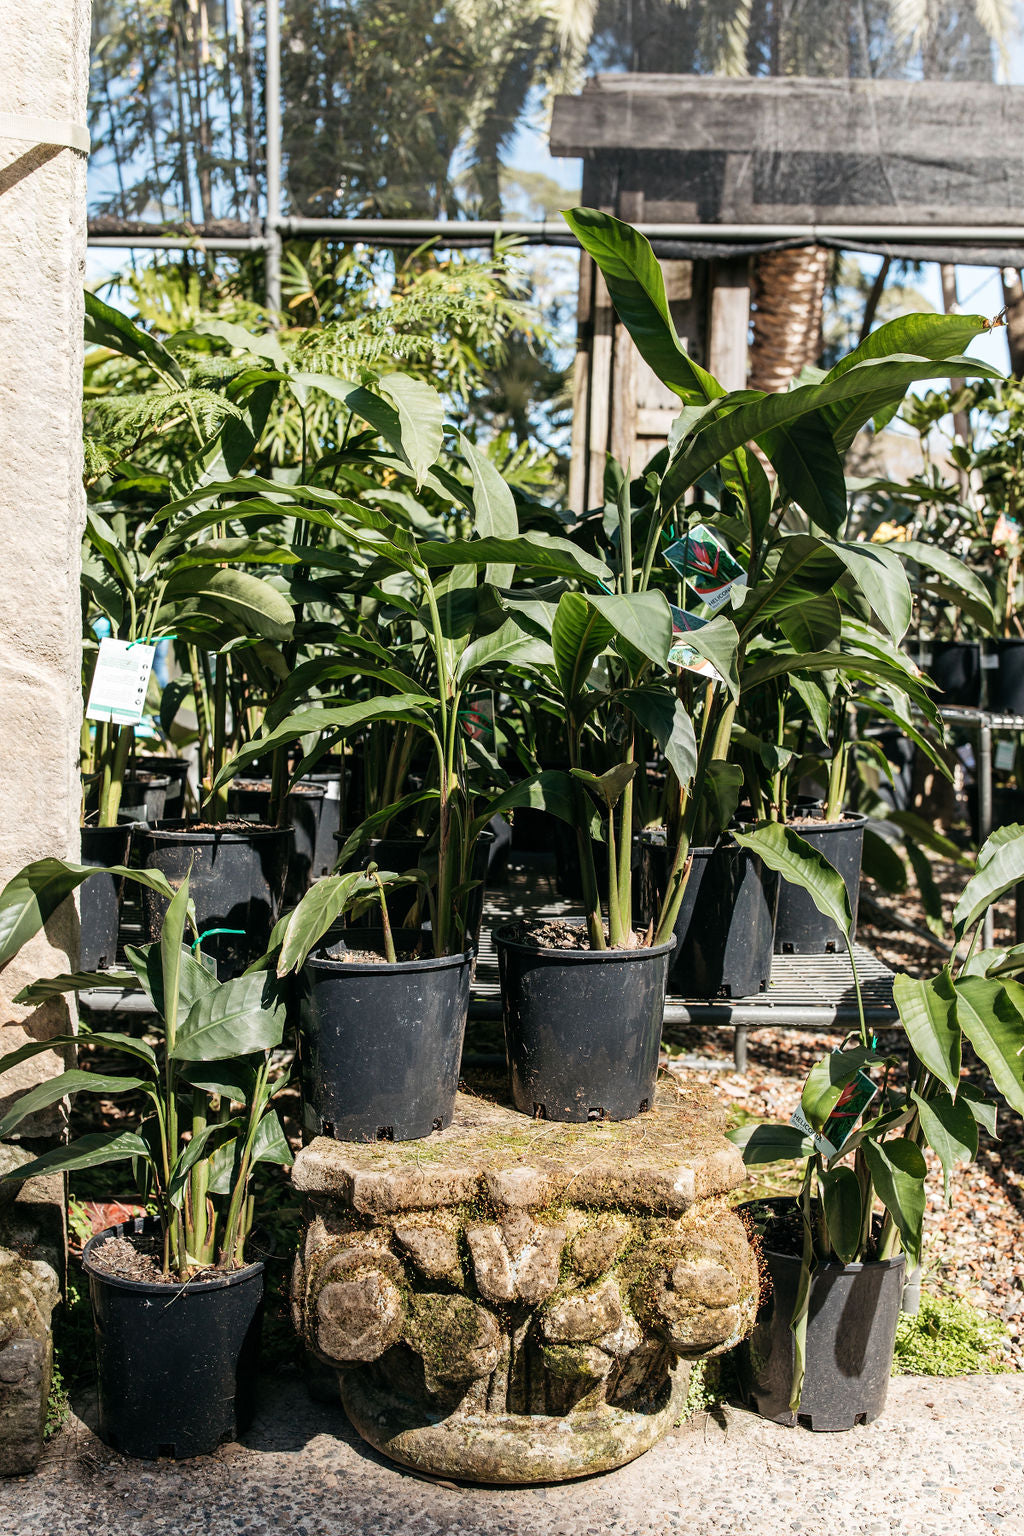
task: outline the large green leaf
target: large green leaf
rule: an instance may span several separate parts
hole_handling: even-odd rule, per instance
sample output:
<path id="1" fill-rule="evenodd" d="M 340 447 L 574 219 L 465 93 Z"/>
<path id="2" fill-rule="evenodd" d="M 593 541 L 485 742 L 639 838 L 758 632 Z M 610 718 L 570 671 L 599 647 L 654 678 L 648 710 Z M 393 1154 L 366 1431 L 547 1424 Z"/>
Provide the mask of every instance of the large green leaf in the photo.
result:
<path id="1" fill-rule="evenodd" d="M 793 1126 L 776 1124 L 743 1125 L 727 1133 L 728 1139 L 741 1148 L 745 1165 L 751 1166 L 779 1161 L 809 1158 L 815 1154 L 816 1148 L 812 1139 Z"/>
<path id="2" fill-rule="evenodd" d="M 128 991 L 137 989 L 139 984 L 134 973 L 121 971 L 63 973 L 53 977 L 41 979 L 27 985 L 16 994 L 14 1001 L 19 1004 L 38 1004 L 53 997 L 96 987 L 116 988 Z"/>
<path id="3" fill-rule="evenodd" d="M 518 516 L 514 498 L 509 487 L 493 462 L 460 431 L 459 438 L 460 448 L 473 475 L 473 506 L 475 530 L 480 536 L 514 540 L 519 534 Z M 485 580 L 497 586 L 508 586 L 512 580 L 515 567 L 510 563 L 489 565 L 485 573 Z"/>
<path id="4" fill-rule="evenodd" d="M 913 603 L 909 582 L 900 560 L 888 546 L 870 543 L 830 540 L 825 543 L 844 564 L 876 616 L 897 644 L 902 638 L 911 622 Z"/>
<path id="5" fill-rule="evenodd" d="M 275 1048 L 282 1041 L 286 1012 L 283 996 L 264 971 L 244 975 L 218 985 L 216 989 L 199 998 L 189 1011 L 168 1054 L 176 1060 L 207 1061 L 222 1060 Z"/>
<path id="6" fill-rule="evenodd" d="M 42 1174 L 68 1172 L 114 1162 L 130 1161 L 136 1158 L 151 1160 L 151 1149 L 142 1137 L 132 1132 L 104 1132 L 87 1134 L 69 1145 L 52 1149 L 34 1160 L 2 1176 L 0 1183 L 14 1181 L 20 1182 Z"/>
<path id="7" fill-rule="evenodd" d="M 284 1133 L 276 1111 L 271 1110 L 261 1119 L 254 1137 L 251 1152 L 250 1167 L 260 1162 L 269 1162 L 283 1166 L 290 1166 L 294 1160 L 292 1152 Z"/>
<path id="8" fill-rule="evenodd" d="M 327 876 L 317 881 L 305 894 L 289 917 L 281 938 L 281 949 L 277 964 L 277 974 L 282 977 L 290 971 L 298 971 L 315 945 L 344 911 L 355 894 L 374 890 L 374 882 L 361 871 L 339 875 Z"/>
<path id="9" fill-rule="evenodd" d="M 969 1104 L 959 1098 L 954 1100 L 948 1092 L 941 1090 L 928 1099 L 912 1090 L 912 1098 L 916 1102 L 922 1130 L 928 1143 L 938 1156 L 942 1165 L 945 1197 L 947 1204 L 951 1203 L 950 1176 L 957 1162 L 971 1162 L 978 1152 L 978 1125 Z"/>
<path id="10" fill-rule="evenodd" d="M 173 1165 L 168 1188 L 168 1196 L 174 1208 L 181 1208 L 184 1202 L 190 1172 L 196 1164 L 210 1157 L 221 1148 L 236 1143 L 244 1129 L 244 1122 L 238 1117 L 208 1125 L 191 1137 Z"/>
<path id="11" fill-rule="evenodd" d="M 705 403 L 726 393 L 712 375 L 691 360 L 682 347 L 671 316 L 660 267 L 646 238 L 630 225 L 597 210 L 578 207 L 562 214 L 581 245 L 599 266 L 616 310 L 641 354 L 660 380 L 688 403 Z"/>
<path id="12" fill-rule="evenodd" d="M 456 680 L 461 687 L 477 672 L 486 667 L 501 663 L 521 666 L 540 665 L 551 665 L 553 659 L 551 646 L 524 631 L 514 619 L 510 619 L 501 627 L 470 642 L 460 657 L 456 671 Z"/>
<path id="13" fill-rule="evenodd" d="M 649 591 L 627 595 L 605 594 L 588 594 L 586 600 L 611 626 L 616 636 L 662 670 L 667 669 L 668 652 L 672 644 L 672 621 L 668 600 L 661 591 Z"/>
<path id="14" fill-rule="evenodd" d="M 200 612 L 212 612 L 217 616 L 224 615 L 236 625 L 242 634 L 256 634 L 270 640 L 284 641 L 292 638 L 294 614 L 291 605 L 267 580 L 244 571 L 200 566 L 180 571 L 169 580 L 164 596 L 168 605 L 184 599 L 189 606 L 195 604 Z"/>
<path id="15" fill-rule="evenodd" d="M 162 1011 L 165 1022 L 168 1047 L 172 1045 L 176 1036 L 181 1000 L 179 996 L 184 936 L 186 928 L 189 894 L 189 880 L 187 874 L 165 913 L 159 944 L 162 1000 Z"/>
<path id="16" fill-rule="evenodd" d="M 520 782 L 489 801 L 486 813 L 473 825 L 481 829 L 492 815 L 527 807 L 547 811 L 572 826 L 576 825 L 576 803 L 571 775 L 561 770 L 549 769 Z M 592 806 L 591 835 L 599 840 L 604 836 L 597 808 Z"/>
<path id="17" fill-rule="evenodd" d="M 958 1021 L 963 1032 L 990 1073 L 995 1086 L 1017 1113 L 1024 1114 L 1024 987 L 1012 980 L 1002 982 L 980 977 L 968 977 L 956 983 Z"/>
<path id="18" fill-rule="evenodd" d="M 667 687 L 650 686 L 622 691 L 616 697 L 654 738 L 681 785 L 686 788 L 695 773 L 697 760 L 695 735 L 692 720 L 682 703 Z"/>
<path id="19" fill-rule="evenodd" d="M 891 547 L 897 558 L 910 560 L 923 569 L 937 574 L 952 588 L 958 591 L 958 605 L 961 610 L 984 628 L 989 629 L 993 623 L 992 599 L 981 578 L 962 561 L 939 545 L 917 540 L 909 540 L 904 542 L 894 542 Z"/>
<path id="20" fill-rule="evenodd" d="M 520 572 L 587 578 L 591 581 L 608 581 L 611 574 L 604 562 L 566 539 L 536 531 L 529 531 L 512 538 L 486 537 L 445 541 L 425 540 L 418 545 L 419 556 L 427 567 L 440 568 L 462 565 L 503 566 L 514 565 Z"/>
<path id="21" fill-rule="evenodd" d="M 761 446 L 779 475 L 785 493 L 802 507 L 816 526 L 838 535 L 846 524 L 848 501 L 843 465 L 826 422 L 817 412 L 811 412 L 806 417 L 763 434 Z"/>
<path id="22" fill-rule="evenodd" d="M 13 1106 L 0 1121 L 0 1138 L 6 1137 L 28 1116 L 69 1096 L 81 1092 L 89 1092 L 107 1096 L 133 1091 L 150 1086 L 148 1080 L 135 1077 L 110 1075 L 74 1068 L 48 1079 L 20 1095 Z"/>
<path id="23" fill-rule="evenodd" d="M 98 874 L 107 873 L 144 885 L 169 899 L 173 898 L 174 890 L 160 872 L 135 870 L 113 865 L 106 870 L 55 858 L 45 858 L 26 865 L 11 879 L 0 894 L 0 969 L 45 925 L 61 904 L 84 881 Z"/>
<path id="24" fill-rule="evenodd" d="M 843 1264 L 854 1263 L 858 1259 L 863 1223 L 863 1213 L 860 1183 L 853 1169 L 847 1166 L 841 1166 L 823 1172 L 820 1177 L 821 1197 L 830 1243 Z"/>
<path id="25" fill-rule="evenodd" d="M 568 701 L 574 701 L 584 690 L 593 664 L 611 642 L 614 632 L 612 624 L 589 602 L 583 593 L 567 592 L 560 597 L 552 626 L 552 647 L 557 675 L 563 694 Z"/>
<path id="26" fill-rule="evenodd" d="M 893 979 L 893 994 L 903 1027 L 913 1050 L 927 1070 L 954 1093 L 959 1083 L 961 1064 L 961 1029 L 957 1017 L 956 994 L 947 966 L 935 978 L 921 979 L 898 974 Z"/>
<path id="27" fill-rule="evenodd" d="M 808 893 L 820 913 L 836 923 L 844 935 L 848 935 L 852 924 L 852 915 L 848 893 L 842 877 L 821 853 L 793 830 L 778 823 L 767 823 L 748 832 L 735 831 L 732 835 L 738 844 L 758 854 L 767 866 Z"/>
<path id="28" fill-rule="evenodd" d="M 851 1046 L 842 1050 L 830 1051 L 813 1065 L 807 1076 L 801 1098 L 801 1110 L 818 1132 L 823 1128 L 843 1092 L 865 1067 L 883 1062 L 886 1058 L 871 1050 L 860 1046 Z"/>
<path id="29" fill-rule="evenodd" d="M 925 1183 L 927 1167 L 923 1154 L 915 1143 L 905 1138 L 894 1138 L 881 1143 L 865 1139 L 862 1147 L 877 1193 L 894 1220 L 911 1267 L 919 1265 L 925 1202 Z"/>
<path id="30" fill-rule="evenodd" d="M 378 384 L 394 405 L 398 414 L 401 448 L 415 476 L 417 491 L 421 489 L 426 474 L 438 459 L 442 448 L 445 413 L 441 395 L 426 381 L 400 373 L 391 373 L 380 377 Z"/>
<path id="31" fill-rule="evenodd" d="M 187 379 L 174 357 L 158 340 L 136 326 L 128 317 L 87 289 L 85 293 L 85 340 L 87 345 L 103 347 L 136 361 L 147 364 L 182 387 L 187 386 Z"/>
<path id="32" fill-rule="evenodd" d="M 978 871 L 967 883 L 954 909 L 953 918 L 953 932 L 958 939 L 983 917 L 988 908 L 1008 890 L 1024 881 L 1024 832 L 1010 840 L 997 842 L 994 854 L 986 846 L 981 852 Z"/>
<path id="33" fill-rule="evenodd" d="M 315 707 L 292 714 L 266 736 L 255 738 L 227 763 L 216 778 L 213 788 L 218 789 L 239 775 L 244 768 L 257 759 L 273 752 L 279 747 L 319 732 L 330 732 L 339 738 L 372 720 L 389 720 L 428 726 L 430 717 L 422 706 L 422 695 L 402 694 L 339 707 Z"/>

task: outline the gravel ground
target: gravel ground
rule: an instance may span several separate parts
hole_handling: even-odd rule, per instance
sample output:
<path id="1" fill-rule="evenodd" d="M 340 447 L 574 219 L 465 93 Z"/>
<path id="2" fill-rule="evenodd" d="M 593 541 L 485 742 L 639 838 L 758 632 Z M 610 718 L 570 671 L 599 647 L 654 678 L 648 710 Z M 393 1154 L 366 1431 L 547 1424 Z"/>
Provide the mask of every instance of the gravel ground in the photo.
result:
<path id="1" fill-rule="evenodd" d="M 354 1437 L 340 1408 L 311 1402 L 300 1382 L 282 1380 L 267 1387 L 258 1420 L 243 1444 L 228 1445 L 206 1461 L 130 1463 L 104 1448 L 80 1420 L 74 1418 L 50 1447 L 37 1477 L 0 1484 L 0 1530 L 8 1536 L 379 1536 L 667 1536 L 673 1533 L 775 1536 L 833 1530 L 856 1536 L 980 1536 L 1024 1530 L 1024 1453 L 1018 1428 L 1024 1416 L 1024 1377 L 1004 1376 L 939 1381 L 904 1378 L 893 1381 L 885 1418 L 836 1436 L 781 1428 L 740 1410 L 698 1416 L 635 1463 L 604 1476 L 540 1489 L 477 1488 L 416 1478 L 389 1465 Z"/>

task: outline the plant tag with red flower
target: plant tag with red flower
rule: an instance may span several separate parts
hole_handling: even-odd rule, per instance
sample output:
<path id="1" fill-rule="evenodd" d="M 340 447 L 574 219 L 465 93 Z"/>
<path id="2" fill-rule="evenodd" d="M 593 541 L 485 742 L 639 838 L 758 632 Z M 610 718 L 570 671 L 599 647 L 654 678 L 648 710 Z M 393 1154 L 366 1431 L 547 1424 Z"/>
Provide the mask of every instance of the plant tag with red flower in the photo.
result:
<path id="1" fill-rule="evenodd" d="M 815 1130 L 801 1108 L 797 1108 L 789 1123 L 813 1140 L 818 1151 L 827 1158 L 835 1157 L 855 1129 L 862 1115 L 879 1091 L 868 1075 L 862 1069 L 854 1079 L 845 1086 L 820 1132 Z"/>
<path id="2" fill-rule="evenodd" d="M 746 584 L 746 573 L 724 543 L 714 531 L 705 525 L 697 524 L 682 538 L 676 541 L 665 550 L 665 559 L 687 583 L 696 596 L 715 612 L 725 604 L 733 587 Z"/>
<path id="3" fill-rule="evenodd" d="M 717 669 L 691 645 L 686 643 L 685 635 L 703 628 L 709 622 L 670 603 L 672 620 L 673 640 L 667 659 L 670 664 L 680 666 L 715 682 L 723 681 Z"/>
<path id="4" fill-rule="evenodd" d="M 142 719 L 156 646 L 141 642 L 128 642 L 106 637 L 101 639 L 86 711 L 87 719 L 126 725 L 136 724 Z"/>

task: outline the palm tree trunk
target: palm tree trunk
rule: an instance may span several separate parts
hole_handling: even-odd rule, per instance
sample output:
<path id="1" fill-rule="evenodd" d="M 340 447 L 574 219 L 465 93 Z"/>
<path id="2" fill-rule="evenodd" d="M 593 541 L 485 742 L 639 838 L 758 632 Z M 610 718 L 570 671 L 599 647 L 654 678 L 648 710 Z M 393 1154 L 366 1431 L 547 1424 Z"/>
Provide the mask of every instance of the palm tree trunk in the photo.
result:
<path id="1" fill-rule="evenodd" d="M 816 364 L 822 348 L 822 308 L 831 253 L 826 248 L 813 246 L 763 253 L 755 262 L 755 299 L 749 387 L 769 391 L 783 390 L 804 366 Z"/>

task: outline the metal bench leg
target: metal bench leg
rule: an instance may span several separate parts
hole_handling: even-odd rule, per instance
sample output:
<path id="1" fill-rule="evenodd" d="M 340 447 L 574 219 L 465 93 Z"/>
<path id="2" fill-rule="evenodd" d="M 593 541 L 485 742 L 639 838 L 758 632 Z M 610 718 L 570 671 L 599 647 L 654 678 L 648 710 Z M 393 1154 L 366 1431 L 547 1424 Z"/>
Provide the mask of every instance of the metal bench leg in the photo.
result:
<path id="1" fill-rule="evenodd" d="M 734 1035 L 734 1060 L 735 1070 L 741 1074 L 746 1074 L 747 1067 L 748 1028 L 746 1024 L 736 1024 Z"/>

